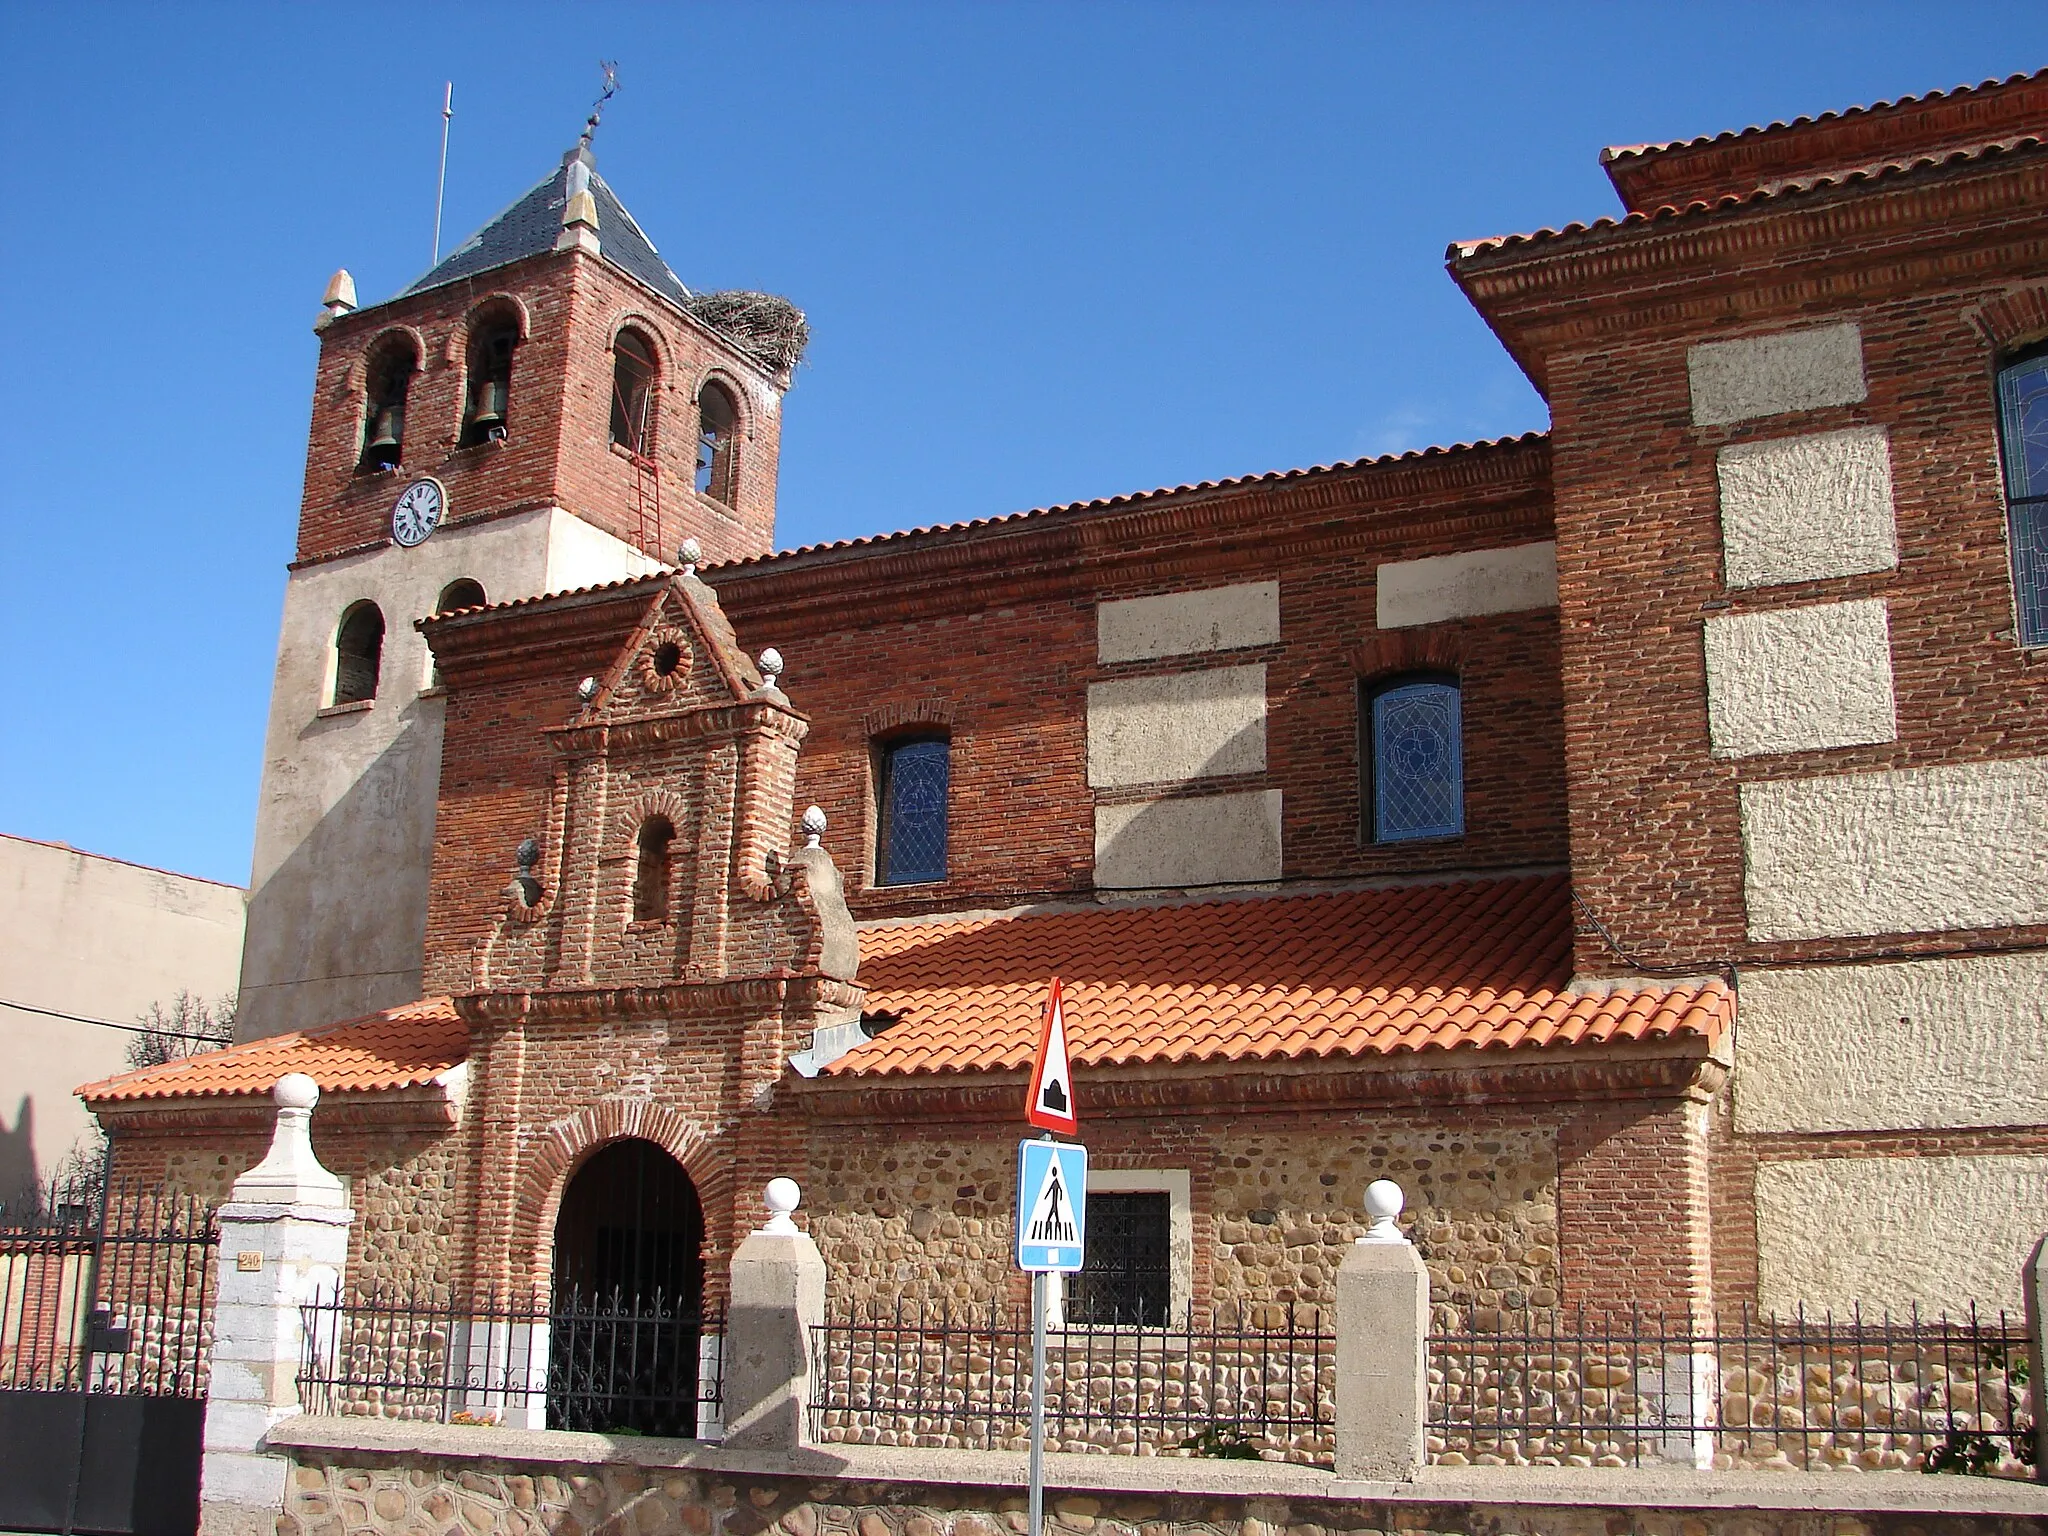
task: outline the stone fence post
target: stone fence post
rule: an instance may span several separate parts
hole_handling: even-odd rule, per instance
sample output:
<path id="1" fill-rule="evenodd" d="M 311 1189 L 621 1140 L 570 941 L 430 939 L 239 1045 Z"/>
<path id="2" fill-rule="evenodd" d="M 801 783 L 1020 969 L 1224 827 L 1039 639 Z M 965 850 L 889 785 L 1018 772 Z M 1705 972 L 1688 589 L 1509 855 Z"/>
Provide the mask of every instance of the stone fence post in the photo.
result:
<path id="1" fill-rule="evenodd" d="M 272 1536 L 286 1493 L 287 1462 L 265 1450 L 266 1434 L 275 1423 L 300 1411 L 296 1380 L 302 1348 L 301 1305 L 315 1296 L 338 1293 L 352 1218 L 342 1185 L 315 1157 L 309 1138 L 310 1116 L 320 1092 L 312 1078 L 294 1072 L 279 1079 L 271 1094 L 278 1108 L 273 1139 L 266 1157 L 237 1180 L 220 1217 L 219 1267 L 202 1467 L 202 1531 L 205 1536 Z"/>
<path id="2" fill-rule="evenodd" d="M 808 1443 L 812 1382 L 810 1349 L 812 1331 L 823 1323 L 826 1266 L 814 1242 L 790 1220 L 801 1199 L 796 1182 L 780 1177 L 767 1184 L 765 1198 L 771 1217 L 738 1246 L 730 1266 L 731 1292 L 724 1348 L 724 1442 L 725 1446 L 793 1450 Z"/>
<path id="3" fill-rule="evenodd" d="M 1337 1274 L 1335 1472 L 1345 1478 L 1397 1481 L 1413 1480 L 1424 1466 L 1427 1389 L 1426 1339 L 1430 1280 L 1420 1256 L 1395 1223 L 1405 1199 L 1397 1183 L 1382 1179 L 1369 1184 L 1364 1203 L 1372 1224 L 1344 1258 Z"/>

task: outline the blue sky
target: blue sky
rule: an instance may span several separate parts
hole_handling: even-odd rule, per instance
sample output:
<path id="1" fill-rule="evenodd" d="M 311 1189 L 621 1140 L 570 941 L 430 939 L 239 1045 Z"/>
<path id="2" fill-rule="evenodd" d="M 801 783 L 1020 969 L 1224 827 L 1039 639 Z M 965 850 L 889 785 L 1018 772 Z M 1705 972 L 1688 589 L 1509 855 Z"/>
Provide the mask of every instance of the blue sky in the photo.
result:
<path id="1" fill-rule="evenodd" d="M 687 284 L 783 291 L 809 312 L 816 341 L 786 410 L 780 540 L 794 544 L 1541 427 L 1544 408 L 1442 272 L 1445 243 L 1614 211 L 1596 156 L 1601 145 L 1685 137 L 2048 65 L 2048 6 L 2011 4 L 1334 6 L 1309 4 L 781 5 L 0 6 L 0 109 L 13 162 L 0 267 L 0 411 L 14 448 L 1 484 L 0 648 L 16 700 L 0 730 L 0 829 L 238 883 L 245 879 L 279 606 L 298 505 L 319 296 L 332 269 L 349 267 L 366 301 L 390 295 L 428 265 L 442 81 L 456 82 L 444 250 L 546 173 L 579 130 L 605 57 L 619 60 L 622 87 L 596 142 L 601 169 Z"/>

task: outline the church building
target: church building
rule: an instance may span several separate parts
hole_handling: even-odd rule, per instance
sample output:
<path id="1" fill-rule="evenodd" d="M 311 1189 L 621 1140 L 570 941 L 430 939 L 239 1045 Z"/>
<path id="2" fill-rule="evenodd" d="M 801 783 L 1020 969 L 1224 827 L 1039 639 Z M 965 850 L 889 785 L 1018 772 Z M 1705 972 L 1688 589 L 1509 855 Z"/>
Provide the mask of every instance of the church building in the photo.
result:
<path id="1" fill-rule="evenodd" d="M 345 273 L 329 290 L 259 811 L 239 1045 L 81 1090 L 113 1140 L 116 1177 L 222 1193 L 268 1138 L 270 1085 L 289 1070 L 320 1082 L 314 1140 L 356 1207 L 352 1279 L 446 1299 L 597 1284 L 716 1300 L 769 1177 L 795 1177 L 837 1302 L 1014 1298 L 1011 1167 L 1049 981 L 1061 978 L 1089 1176 L 1090 1264 L 1063 1299 L 1069 1320 L 1155 1319 L 1244 1302 L 1327 1302 L 1371 1179 L 1396 1179 L 1438 1299 L 1489 1307 L 2010 1306 L 2048 1207 L 2048 73 L 1602 156 L 1623 211 L 1594 223 L 1451 245 L 1448 271 L 1550 404 L 1549 432 L 1153 491 L 775 553 L 779 412 L 806 330 L 783 300 L 686 288 L 598 174 L 588 145 L 404 293 L 360 308 Z"/>

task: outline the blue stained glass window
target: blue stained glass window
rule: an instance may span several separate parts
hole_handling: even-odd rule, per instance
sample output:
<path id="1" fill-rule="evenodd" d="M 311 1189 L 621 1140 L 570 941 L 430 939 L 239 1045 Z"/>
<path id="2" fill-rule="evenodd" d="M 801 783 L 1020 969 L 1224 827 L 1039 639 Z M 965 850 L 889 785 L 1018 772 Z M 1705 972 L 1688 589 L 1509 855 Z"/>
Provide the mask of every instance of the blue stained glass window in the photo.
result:
<path id="1" fill-rule="evenodd" d="M 1462 835 L 1464 831 L 1460 691 L 1455 682 L 1415 681 L 1386 688 L 1373 696 L 1371 706 L 1373 817 L 1374 839 L 1383 842 Z"/>
<path id="2" fill-rule="evenodd" d="M 2009 539 L 2020 644 L 2029 647 L 2048 647 L 2048 351 L 2010 363 L 1999 374 L 2000 422 L 2009 516 Z"/>
<path id="3" fill-rule="evenodd" d="M 947 872 L 947 809 L 950 743 L 944 739 L 925 738 L 892 744 L 884 749 L 882 768 L 881 811 L 878 845 L 879 884 L 901 884 L 944 880 Z"/>

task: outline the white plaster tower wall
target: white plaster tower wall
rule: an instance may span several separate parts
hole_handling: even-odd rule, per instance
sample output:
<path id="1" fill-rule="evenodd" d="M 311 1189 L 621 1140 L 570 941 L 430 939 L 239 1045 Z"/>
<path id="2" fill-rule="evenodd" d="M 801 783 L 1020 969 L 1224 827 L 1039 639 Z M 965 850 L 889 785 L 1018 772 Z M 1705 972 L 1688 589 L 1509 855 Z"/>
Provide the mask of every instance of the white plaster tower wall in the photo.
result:
<path id="1" fill-rule="evenodd" d="M 610 581 L 658 569 L 644 553 L 559 509 L 537 510 L 470 526 L 445 527 L 414 549 L 392 546 L 295 570 L 287 578 L 255 836 L 237 1036 L 249 1039 L 355 1016 L 414 1000 L 420 995 L 423 940 L 442 740 L 443 703 L 429 690 L 431 654 L 413 623 L 435 611 L 442 591 L 460 578 L 477 581 L 493 603 Z M 362 599 L 378 603 L 385 626 L 377 692 L 367 707 L 331 708 L 337 631 L 345 610 Z"/>

